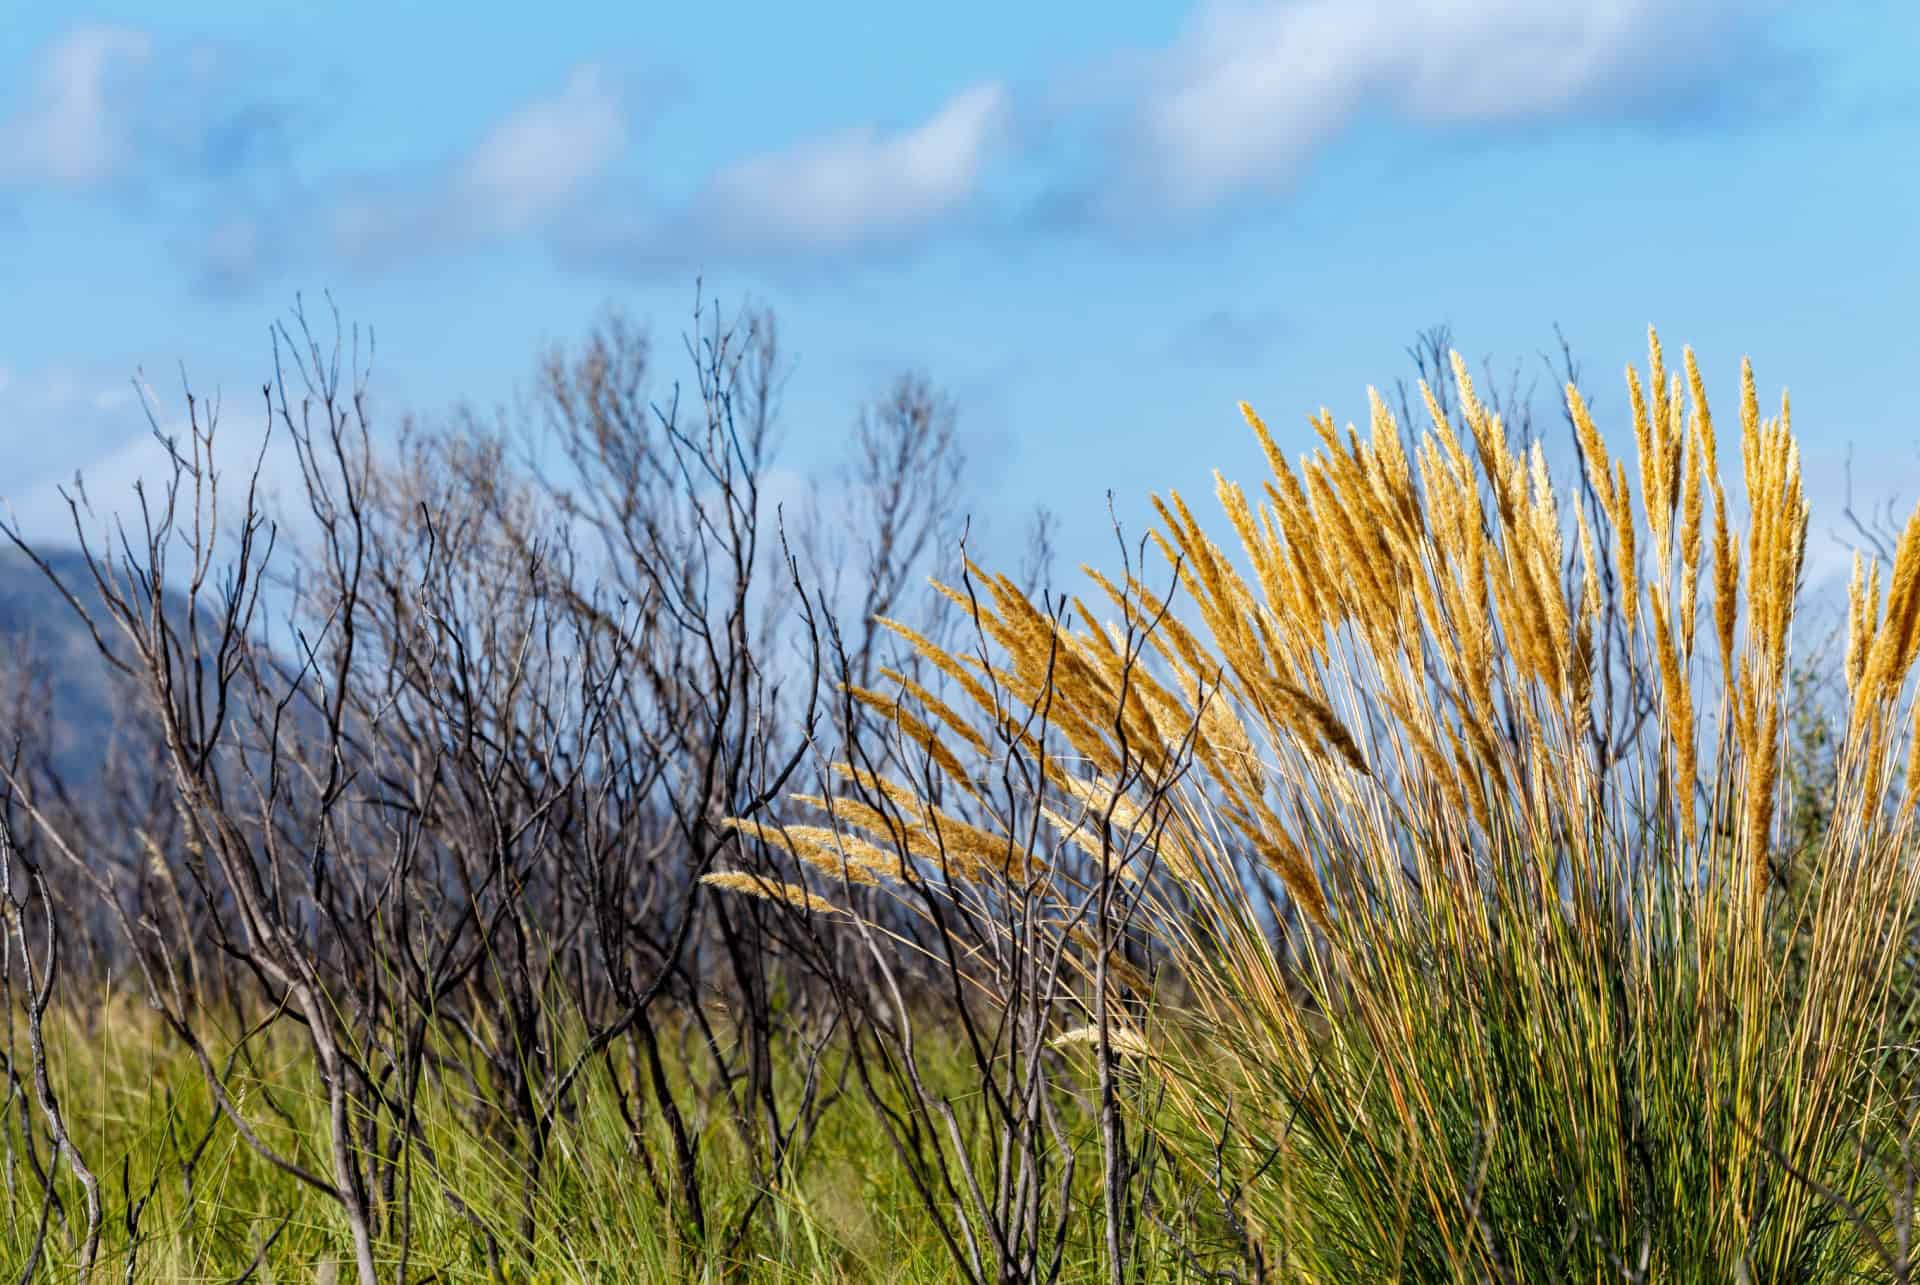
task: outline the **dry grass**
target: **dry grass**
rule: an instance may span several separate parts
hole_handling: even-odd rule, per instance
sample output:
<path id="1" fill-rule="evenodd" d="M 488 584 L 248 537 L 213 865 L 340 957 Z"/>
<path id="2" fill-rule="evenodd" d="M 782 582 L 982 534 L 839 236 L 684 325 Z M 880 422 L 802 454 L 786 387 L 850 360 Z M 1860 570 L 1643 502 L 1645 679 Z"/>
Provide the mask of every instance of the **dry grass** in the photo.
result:
<path id="1" fill-rule="evenodd" d="M 1239 547 L 1229 555 L 1176 493 L 1157 501 L 1156 544 L 1180 590 L 1171 604 L 1138 573 L 1092 577 L 1100 610 L 1076 598 L 1063 618 L 980 567 L 947 592 L 978 627 L 974 652 L 896 631 L 946 687 L 940 695 L 901 675 L 855 697 L 889 718 L 901 759 L 926 769 L 889 778 L 845 764 L 838 780 L 865 788 L 798 801 L 822 823 L 775 840 L 826 878 L 887 885 L 936 864 L 954 897 L 993 896 L 995 881 L 1052 879 L 1065 926 L 1100 880 L 1122 880 L 1165 982 L 1096 967 L 1097 944 L 1075 938 L 1133 1041 L 1145 1041 L 1193 1140 L 1231 1134 L 1223 1163 L 1246 1174 L 1253 1236 L 1269 1268 L 1296 1279 L 1836 1279 L 1903 1270 L 1898 1187 L 1881 1180 L 1913 1135 L 1904 1068 L 1915 900 L 1913 715 L 1903 696 L 1920 646 L 1920 512 L 1906 527 L 1894 566 L 1854 574 L 1839 787 L 1826 837 L 1789 880 L 1776 841 L 1784 694 L 1809 521 L 1787 401 L 1763 418 L 1751 369 L 1742 366 L 1739 439 L 1747 538 L 1736 532 L 1704 384 L 1690 351 L 1674 372 L 1651 334 L 1646 374 L 1628 370 L 1634 459 L 1613 457 L 1576 388 L 1566 390 L 1593 510 L 1555 492 L 1541 447 L 1519 448 L 1456 359 L 1458 423 L 1427 393 L 1431 422 L 1414 435 L 1374 396 L 1367 434 L 1314 417 L 1318 449 L 1293 462 L 1250 409 L 1245 412 L 1272 470 L 1256 497 L 1222 477 L 1215 493 Z M 1032 764 L 1028 799 L 1056 840 L 1025 850 L 1011 805 L 988 786 L 1010 755 Z M 1644 693 L 1650 719 L 1623 744 L 1606 694 Z"/>

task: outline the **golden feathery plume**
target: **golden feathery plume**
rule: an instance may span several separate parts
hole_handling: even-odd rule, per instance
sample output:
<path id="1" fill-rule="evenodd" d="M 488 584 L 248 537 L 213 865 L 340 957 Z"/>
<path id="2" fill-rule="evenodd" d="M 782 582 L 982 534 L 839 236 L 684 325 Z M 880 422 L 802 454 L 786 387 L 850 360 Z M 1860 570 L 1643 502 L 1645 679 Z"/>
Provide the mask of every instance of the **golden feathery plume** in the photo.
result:
<path id="1" fill-rule="evenodd" d="M 897 856 L 851 834 L 843 834 L 824 827 L 796 825 L 769 825 L 741 818 L 724 818 L 719 825 L 750 835 L 769 845 L 781 848 L 825 873 L 865 885 L 877 885 L 881 872 L 897 878 L 899 862 Z"/>
<path id="2" fill-rule="evenodd" d="M 1704 453 L 1697 433 L 1688 439 L 1690 444 L 1682 490 L 1681 566 L 1680 649 L 1689 658 L 1693 656 L 1698 595 L 1698 576 L 1702 553 Z"/>
<path id="3" fill-rule="evenodd" d="M 811 893 L 803 887 L 765 878 L 748 872 L 713 872 L 701 877 L 700 882 L 705 885 L 780 902 L 815 913 L 846 915 L 851 917 L 851 913 Z"/>
<path id="4" fill-rule="evenodd" d="M 1639 591 L 1635 542 L 1635 524 L 1624 462 L 1616 461 L 1612 515 L 1616 539 L 1617 572 L 1621 583 L 1621 604 L 1624 629 L 1631 636 L 1636 621 Z"/>
<path id="5" fill-rule="evenodd" d="M 1150 1047 L 1144 1036 L 1129 1028 L 1118 1026 L 1111 1026 L 1108 1033 L 1109 1046 L 1115 1054 L 1137 1059 L 1149 1059 L 1152 1055 Z M 1097 1047 L 1099 1040 L 1098 1026 L 1088 1025 L 1069 1030 L 1050 1041 L 1050 1047 L 1061 1049 L 1080 1047 Z"/>

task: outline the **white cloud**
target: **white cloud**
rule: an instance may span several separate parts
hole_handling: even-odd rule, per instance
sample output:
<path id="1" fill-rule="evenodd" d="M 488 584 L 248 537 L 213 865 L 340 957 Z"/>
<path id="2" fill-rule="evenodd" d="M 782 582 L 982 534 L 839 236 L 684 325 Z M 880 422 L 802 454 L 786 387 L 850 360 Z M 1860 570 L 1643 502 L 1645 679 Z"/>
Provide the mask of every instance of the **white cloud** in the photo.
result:
<path id="1" fill-rule="evenodd" d="M 122 72 L 145 65 L 153 49 L 147 34 L 125 27 L 95 25 L 76 28 L 49 49 L 41 63 L 28 104 L 0 121 L 0 179 L 46 182 L 75 187 L 94 185 L 118 177 L 132 161 L 132 129 L 136 112 L 121 99 Z"/>
<path id="2" fill-rule="evenodd" d="M 496 123 L 449 169 L 424 184 L 405 186 L 374 182 L 351 184 L 327 211 L 327 228 L 336 247 L 347 257 L 364 262 L 495 236 L 531 231 L 575 200 L 608 166 L 627 144 L 627 114 L 610 76 L 595 63 L 576 67 L 560 92 L 531 101 Z M 210 271 L 231 247 L 223 243 L 207 247 Z"/>
<path id="3" fill-rule="evenodd" d="M 510 231 L 524 229 L 567 202 L 606 167 L 626 144 L 626 119 L 619 99 L 601 68 L 588 65 L 575 69 L 562 93 L 530 103 L 489 130 L 461 165 L 453 187 L 458 205 L 486 224 Z"/>
<path id="4" fill-rule="evenodd" d="M 9 443 L 9 471 L 16 479 L 41 473 L 70 474 L 81 460 L 100 452 L 105 445 L 148 430 L 142 401 L 153 396 L 143 381 L 136 387 L 136 378 L 58 361 L 28 369 L 0 362 L 0 439 Z"/>
<path id="5" fill-rule="evenodd" d="M 71 492 L 73 476 L 84 468 L 91 482 L 94 466 L 115 460 L 127 443 L 145 437 L 149 428 L 132 380 L 62 364 L 24 370 L 0 364 L 0 438 L 9 444 L 8 466 L 0 506 L 12 507 L 30 537 L 61 544 L 71 541 L 71 522 L 57 489 L 64 484 Z"/>
<path id="6" fill-rule="evenodd" d="M 750 158 L 723 169 L 708 181 L 686 215 L 689 233 L 704 244 L 746 253 L 833 252 L 911 232 L 957 209 L 975 194 L 983 169 L 1006 134 L 1010 116 L 1009 94 L 1001 85 L 990 83 L 967 88 L 946 102 L 930 119 L 913 128 L 887 134 L 867 126 L 807 141 L 788 149 Z"/>
<path id="7" fill-rule="evenodd" d="M 0 439 L 9 443 L 9 467 L 0 486 L 0 517 L 15 523 L 26 538 L 47 547 L 68 546 L 75 541 L 74 518 L 65 495 L 85 500 L 81 514 L 89 540 L 103 538 L 116 518 L 138 524 L 137 483 L 142 483 L 156 502 L 173 471 L 167 449 L 154 435 L 154 422 L 184 450 L 189 449 L 191 427 L 182 403 L 162 396 L 145 378 L 112 378 L 60 364 L 26 372 L 0 364 Z M 267 438 L 267 426 L 252 404 L 233 403 L 220 406 L 213 451 L 214 466 L 224 480 L 223 521 L 232 519 L 246 481 L 258 464 L 262 497 L 297 498 L 300 479 L 297 457 L 284 433 Z M 201 424 L 216 409 L 210 397 L 200 404 Z"/>
<path id="8" fill-rule="evenodd" d="M 1659 86 L 1662 73 L 1698 76 L 1686 60 L 1708 51 L 1738 13 L 1762 6 L 1735 0 L 1212 0 L 1173 45 L 1151 61 L 1124 136 L 1127 159 L 1123 200 L 1138 200 L 1142 186 L 1171 209 L 1201 209 L 1243 190 L 1283 186 L 1308 156 L 1364 107 L 1377 104 L 1415 123 L 1446 126 L 1530 119 L 1635 96 Z"/>
<path id="9" fill-rule="evenodd" d="M 1011 96 L 999 83 L 978 84 L 951 97 L 929 117 L 903 130 L 857 127 L 755 155 L 714 171 L 686 203 L 670 208 L 649 201 L 632 187 L 607 183 L 608 171 L 631 142 L 631 116 L 608 69 L 592 62 L 576 68 L 562 87 L 498 120 L 438 173 L 411 181 L 398 176 L 342 177 L 289 206 L 280 223 L 301 222 L 315 240 L 362 268 L 463 247 L 490 238 L 532 233 L 553 235 L 562 253 L 649 270 L 680 270 L 714 257 L 817 256 L 899 241 L 954 213 L 977 194 L 983 174 L 1011 130 Z M 275 248 L 262 233 L 262 215 L 230 212 L 195 244 L 204 283 L 217 290 L 245 286 L 266 266 Z"/>

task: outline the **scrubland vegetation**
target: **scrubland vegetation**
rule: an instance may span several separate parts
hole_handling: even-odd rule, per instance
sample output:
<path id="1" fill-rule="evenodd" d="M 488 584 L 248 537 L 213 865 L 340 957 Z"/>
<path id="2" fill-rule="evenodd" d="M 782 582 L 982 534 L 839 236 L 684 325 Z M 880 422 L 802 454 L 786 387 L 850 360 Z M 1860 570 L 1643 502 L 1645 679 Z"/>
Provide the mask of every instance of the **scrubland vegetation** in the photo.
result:
<path id="1" fill-rule="evenodd" d="M 1917 756 L 1910 676 L 1920 644 L 1920 514 L 1858 568 L 1838 646 L 1795 624 L 1810 526 L 1786 401 L 1768 415 L 1753 371 L 1713 401 L 1690 353 L 1673 369 L 1656 341 L 1600 423 L 1569 360 L 1555 468 L 1531 418 L 1429 343 L 1417 392 L 1371 403 L 1366 429 L 1272 430 L 1246 411 L 1271 475 L 1219 483 L 1212 517 L 1168 493 L 1152 526 L 1066 587 L 1048 571 L 1044 520 L 1018 575 L 961 556 L 953 408 L 915 377 L 861 412 L 835 511 L 776 512 L 764 495 L 783 369 L 770 317 L 700 315 L 677 386 L 637 330 L 613 320 L 545 365 L 532 411 L 373 434 L 361 348 L 289 323 L 264 406 L 301 479 L 279 526 L 245 473 L 215 469 L 216 427 L 198 404 L 168 487 L 139 494 L 117 528 L 74 496 L 86 576 L 43 561 L 115 670 L 126 710 L 97 779 L 72 787 L 35 746 L 49 711 L 19 682 L 5 783 L 4 1261 L 28 1279 L 1294 1281 L 1907 1281 L 1915 1258 Z"/>

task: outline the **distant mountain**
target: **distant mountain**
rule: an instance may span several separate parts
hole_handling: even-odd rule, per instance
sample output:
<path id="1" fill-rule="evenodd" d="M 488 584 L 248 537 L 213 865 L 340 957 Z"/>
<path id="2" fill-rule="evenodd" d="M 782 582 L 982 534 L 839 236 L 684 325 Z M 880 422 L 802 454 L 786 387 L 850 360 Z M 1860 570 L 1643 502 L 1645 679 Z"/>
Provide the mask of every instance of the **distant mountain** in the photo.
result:
<path id="1" fill-rule="evenodd" d="M 131 680 L 104 660 L 90 630 L 61 592 L 30 559 L 9 545 L 0 549 L 0 756 L 11 752 L 17 734 L 26 736 L 31 744 L 50 744 L 53 766 L 69 785 L 82 786 L 97 780 L 116 741 L 122 750 L 145 740 L 128 734 L 153 728 L 141 695 Z M 37 550 L 89 614 L 115 653 L 131 660 L 133 647 L 107 612 L 86 557 L 77 550 Z M 211 607 L 203 606 L 201 642 L 210 646 L 221 628 Z M 185 619 L 177 604 L 170 611 L 176 627 L 184 631 Z M 308 715 L 298 705 L 288 713 L 297 727 Z M 31 693 L 25 719 L 20 716 L 22 688 Z"/>
<path id="2" fill-rule="evenodd" d="M 18 695 L 22 679 L 45 686 L 46 734 L 51 736 L 54 765 L 70 782 L 83 783 L 98 773 L 118 710 L 127 705 L 122 680 L 102 658 L 85 624 L 45 574 L 15 548 L 0 550 L 0 698 L 0 753 L 10 752 L 16 734 L 38 735 L 41 729 L 17 727 Z M 78 551 L 43 552 L 42 556 L 106 630 L 107 623 L 98 610 L 99 595 L 85 559 Z"/>

